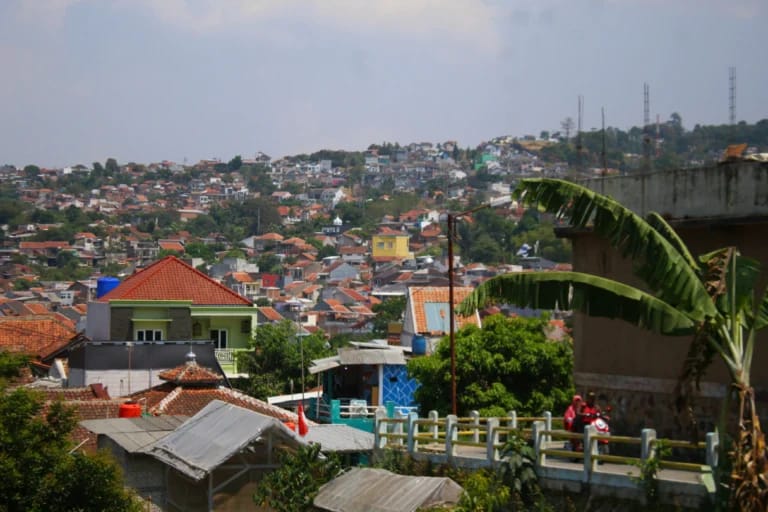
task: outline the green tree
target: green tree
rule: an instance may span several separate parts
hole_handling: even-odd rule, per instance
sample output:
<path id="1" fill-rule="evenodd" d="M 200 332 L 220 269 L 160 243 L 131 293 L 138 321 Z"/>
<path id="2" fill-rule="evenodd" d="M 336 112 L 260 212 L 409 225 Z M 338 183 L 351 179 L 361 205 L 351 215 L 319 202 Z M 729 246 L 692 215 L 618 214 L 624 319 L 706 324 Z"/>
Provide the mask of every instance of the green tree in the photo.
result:
<path id="1" fill-rule="evenodd" d="M 322 332 L 298 336 L 297 325 L 288 319 L 277 324 L 265 324 L 257 326 L 252 343 L 253 350 L 239 354 L 239 367 L 249 374 L 248 392 L 261 400 L 274 395 L 301 391 L 302 366 L 303 366 L 306 386 L 309 382 L 306 378 L 311 360 L 329 356 L 333 353 Z"/>
<path id="2" fill-rule="evenodd" d="M 38 166 L 30 164 L 24 167 L 23 171 L 25 176 L 28 180 L 33 181 L 39 180 L 40 169 Z"/>
<path id="3" fill-rule="evenodd" d="M 242 159 L 240 155 L 237 155 L 229 161 L 227 165 L 227 170 L 231 171 L 235 171 L 239 170 L 242 166 Z"/>
<path id="4" fill-rule="evenodd" d="M 544 318 L 508 318 L 502 315 L 493 315 L 484 319 L 482 329 L 475 326 L 465 327 L 455 334 L 457 399 L 459 414 L 466 414 L 472 410 L 478 410 L 482 416 L 502 416 L 512 409 L 524 415 L 564 409 L 570 400 L 573 390 L 572 374 L 573 356 L 571 341 L 552 341 L 547 338 L 548 319 Z M 444 414 L 451 409 L 451 397 L 444 391 L 451 386 L 449 338 L 445 337 L 439 343 L 433 354 L 408 361 L 408 373 L 421 384 L 414 395 L 422 410 L 436 410 Z"/>
<path id="5" fill-rule="evenodd" d="M 105 174 L 108 176 L 114 176 L 120 173 L 120 169 L 116 160 L 116 159 L 112 158 L 108 158 L 105 163 Z"/>
<path id="6" fill-rule="evenodd" d="M 768 505 L 767 472 L 764 465 L 756 466 L 768 456 L 756 412 L 750 377 L 756 333 L 768 325 L 768 290 L 755 290 L 761 272 L 760 263 L 740 255 L 736 247 L 728 247 L 694 258 L 682 240 L 660 215 L 652 212 L 644 219 L 610 198 L 573 183 L 551 179 L 528 179 L 521 182 L 515 194 L 567 219 L 572 227 L 579 229 L 589 228 L 634 262 L 634 274 L 646 284 L 646 291 L 603 277 L 575 272 L 540 272 L 513 274 L 495 277 L 481 284 L 460 306 L 459 311 L 465 313 L 497 301 L 538 308 L 574 309 L 593 316 L 622 319 L 640 327 L 668 335 L 685 336 L 691 339 L 689 354 L 684 363 L 680 390 L 685 391 L 701 377 L 716 356 L 726 365 L 738 400 L 738 412 L 733 423 L 737 430 L 730 431 L 736 444 L 730 453 L 734 478 L 730 480 L 732 505 L 741 510 L 765 510 Z M 719 431 L 727 432 L 725 423 Z"/>
<path id="7" fill-rule="evenodd" d="M 297 512 L 314 510 L 312 503 L 321 486 L 340 474 L 341 466 L 336 456 L 321 456 L 319 443 L 303 446 L 299 446 L 295 453 L 287 451 L 281 452 L 279 456 L 279 467 L 273 471 L 267 473 L 259 483 L 254 496 L 254 500 L 258 506 L 267 507 L 278 512 Z"/>
<path id="8" fill-rule="evenodd" d="M 17 354 L 5 351 L 0 351 L 0 383 L 4 380 L 11 379 L 20 375 L 21 368 L 22 368 L 29 362 L 29 357 L 21 354 Z"/>
<path id="9" fill-rule="evenodd" d="M 77 455 L 71 454 L 72 443 L 69 436 L 76 424 L 74 411 L 59 402 L 54 402 L 43 414 L 43 399 L 33 391 L 19 388 L 11 392 L 3 389 L 0 393 L 0 469 L 4 477 L 0 480 L 0 508 L 5 511 L 40 511 L 55 512 L 112 510 L 117 511 L 141 511 L 140 507 L 132 496 L 124 488 L 119 471 L 114 462 L 101 456 Z"/>
<path id="10" fill-rule="evenodd" d="M 388 331 L 388 327 L 390 323 L 398 322 L 402 322 L 405 313 L 406 301 L 405 297 L 394 297 L 388 298 L 377 304 L 373 305 L 372 310 L 376 315 L 373 320 L 373 331 L 375 336 L 383 337 L 387 335 Z"/>

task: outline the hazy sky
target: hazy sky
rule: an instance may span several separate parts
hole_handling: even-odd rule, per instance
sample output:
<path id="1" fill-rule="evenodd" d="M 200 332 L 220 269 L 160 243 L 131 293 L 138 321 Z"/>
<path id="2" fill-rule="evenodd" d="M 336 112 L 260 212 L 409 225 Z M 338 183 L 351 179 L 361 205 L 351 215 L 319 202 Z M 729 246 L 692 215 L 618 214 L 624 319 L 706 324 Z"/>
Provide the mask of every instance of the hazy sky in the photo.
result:
<path id="1" fill-rule="evenodd" d="M 624 129 L 643 123 L 643 82 L 649 83 L 651 118 L 679 112 L 685 127 L 729 122 L 729 66 L 737 68 L 736 118 L 752 123 L 768 116 L 768 0 L 0 0 L 0 164 L 62 166 L 116 158 L 120 163 L 168 160 L 193 163 L 202 158 L 248 157 L 261 150 L 274 157 L 323 149 L 364 149 L 371 143 L 457 140 L 464 147 L 501 135 L 539 134 L 541 130 L 556 131 L 565 117 L 577 118 L 577 95 L 584 96 L 584 130 L 600 126 L 600 107 L 606 109 L 606 124 Z"/>

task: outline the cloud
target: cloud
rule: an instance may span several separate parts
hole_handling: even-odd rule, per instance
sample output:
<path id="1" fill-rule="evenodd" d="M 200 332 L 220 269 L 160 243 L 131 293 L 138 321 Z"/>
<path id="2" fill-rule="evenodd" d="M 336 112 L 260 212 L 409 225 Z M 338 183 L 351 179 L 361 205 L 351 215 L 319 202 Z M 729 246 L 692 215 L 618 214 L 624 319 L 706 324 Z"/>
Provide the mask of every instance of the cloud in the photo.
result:
<path id="1" fill-rule="evenodd" d="M 407 38 L 424 39 L 443 37 L 490 50 L 498 48 L 499 38 L 496 20 L 499 7 L 482 0 L 393 0 L 371 1 L 349 0 L 283 0 L 278 2 L 265 0 L 117 0 L 123 8 L 135 9 L 137 5 L 149 12 L 160 22 L 182 30 L 203 34 L 219 32 L 262 25 L 275 20 L 295 20 L 318 27 L 358 34 L 390 34 Z"/>
<path id="2" fill-rule="evenodd" d="M 19 6 L 16 12 L 17 20 L 23 24 L 29 24 L 39 27 L 41 26 L 49 30 L 60 28 L 64 22 L 68 9 L 85 0 L 46 0 L 45 2 L 31 1 L 22 1 L 17 4 Z"/>

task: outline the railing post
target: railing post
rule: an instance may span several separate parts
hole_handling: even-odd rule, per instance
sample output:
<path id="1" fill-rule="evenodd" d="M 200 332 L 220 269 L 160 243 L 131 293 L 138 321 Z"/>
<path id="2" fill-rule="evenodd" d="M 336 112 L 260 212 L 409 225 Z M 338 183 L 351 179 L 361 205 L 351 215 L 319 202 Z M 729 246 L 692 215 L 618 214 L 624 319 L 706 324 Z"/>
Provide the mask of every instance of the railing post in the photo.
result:
<path id="1" fill-rule="evenodd" d="M 404 423 L 401 421 L 397 421 L 395 424 L 395 433 L 401 436 L 405 433 L 408 427 L 404 427 Z M 400 410 L 396 410 L 394 417 L 395 419 L 400 420 L 406 419 L 405 415 L 401 414 Z M 402 437 L 397 437 L 397 444 L 401 446 L 407 444 L 407 439 L 405 443 Z"/>
<path id="2" fill-rule="evenodd" d="M 718 463 L 719 436 L 717 432 L 710 432 L 706 434 L 706 464 L 710 466 L 713 470 L 717 467 Z"/>
<path id="3" fill-rule="evenodd" d="M 492 467 L 499 459 L 498 450 L 496 446 L 498 444 L 499 436 L 498 432 L 499 422 L 499 418 L 488 418 L 486 425 L 487 432 L 486 436 L 487 448 L 487 458 Z"/>
<path id="4" fill-rule="evenodd" d="M 478 411 L 474 410 L 470 412 L 470 418 L 472 418 L 473 430 L 473 439 L 472 437 L 473 442 L 478 443 L 479 441 L 479 435 L 480 415 Z"/>
<path id="5" fill-rule="evenodd" d="M 644 462 L 656 456 L 656 446 L 655 448 L 656 433 L 655 429 L 646 428 L 641 431 L 641 460 Z"/>
<path id="6" fill-rule="evenodd" d="M 428 418 L 432 424 L 430 427 L 431 434 L 433 439 L 438 439 L 439 435 L 439 426 L 437 423 L 439 420 L 439 416 L 437 410 L 431 410 L 428 414 Z"/>
<path id="7" fill-rule="evenodd" d="M 544 412 L 545 424 L 545 428 L 548 432 L 552 430 L 552 414 L 549 410 Z M 546 442 L 551 442 L 551 435 L 548 434 L 546 437 Z"/>
<path id="8" fill-rule="evenodd" d="M 584 472 L 583 481 L 586 483 L 590 483 L 592 473 L 594 469 L 595 461 L 592 455 L 597 455 L 598 451 L 597 442 L 592 438 L 596 433 L 596 429 L 594 425 L 587 425 L 584 430 L 583 448 L 584 464 Z"/>
<path id="9" fill-rule="evenodd" d="M 341 409 L 341 403 L 339 399 L 331 399 L 331 423 L 340 423 Z"/>
<path id="10" fill-rule="evenodd" d="M 387 432 L 387 415 L 385 409 L 378 409 L 375 414 L 374 445 L 375 450 L 379 450 L 384 449 L 388 441 Z"/>
<path id="11" fill-rule="evenodd" d="M 408 415 L 407 419 L 408 421 L 408 428 L 407 449 L 409 454 L 413 454 L 414 452 L 418 450 L 418 423 L 415 421 L 418 420 L 418 413 L 411 411 Z"/>
<path id="12" fill-rule="evenodd" d="M 542 432 L 545 428 L 545 423 L 541 421 L 534 421 L 532 425 L 532 437 L 534 445 L 535 455 L 535 464 L 537 471 L 546 463 L 546 455 L 542 451 L 542 441 L 543 437 Z"/>
<path id="13" fill-rule="evenodd" d="M 449 462 L 450 463 L 456 455 L 456 447 L 455 442 L 458 438 L 457 425 L 458 419 L 456 415 L 448 415 L 446 418 L 446 447 L 445 452 Z"/>
<path id="14" fill-rule="evenodd" d="M 508 427 L 513 429 L 517 429 L 518 428 L 517 417 L 516 411 L 513 410 L 508 413 Z"/>

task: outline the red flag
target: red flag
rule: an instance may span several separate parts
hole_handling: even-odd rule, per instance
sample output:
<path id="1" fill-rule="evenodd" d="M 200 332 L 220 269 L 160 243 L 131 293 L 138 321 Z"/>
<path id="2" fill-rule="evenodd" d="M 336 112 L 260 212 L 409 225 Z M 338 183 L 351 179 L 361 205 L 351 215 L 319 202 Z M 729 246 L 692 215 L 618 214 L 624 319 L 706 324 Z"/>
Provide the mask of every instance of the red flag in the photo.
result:
<path id="1" fill-rule="evenodd" d="M 305 436 L 308 432 L 308 427 L 306 419 L 304 412 L 303 404 L 299 402 L 297 416 L 298 414 L 298 432 L 301 436 Z"/>

